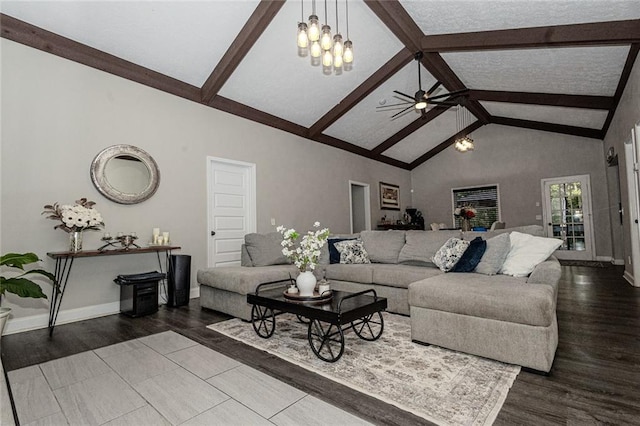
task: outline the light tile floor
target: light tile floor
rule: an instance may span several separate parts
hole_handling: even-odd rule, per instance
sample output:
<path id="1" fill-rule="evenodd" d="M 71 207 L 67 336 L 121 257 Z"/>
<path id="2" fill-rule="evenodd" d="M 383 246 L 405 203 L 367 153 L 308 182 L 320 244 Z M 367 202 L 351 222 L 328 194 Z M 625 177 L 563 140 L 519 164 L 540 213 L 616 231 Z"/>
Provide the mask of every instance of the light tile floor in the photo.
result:
<path id="1" fill-rule="evenodd" d="M 369 423 L 267 375 L 201 345 L 175 332 L 169 331 L 9 372 L 8 375 L 21 425 L 107 425 L 111 426 L 174 425 L 351 425 L 365 425 Z"/>

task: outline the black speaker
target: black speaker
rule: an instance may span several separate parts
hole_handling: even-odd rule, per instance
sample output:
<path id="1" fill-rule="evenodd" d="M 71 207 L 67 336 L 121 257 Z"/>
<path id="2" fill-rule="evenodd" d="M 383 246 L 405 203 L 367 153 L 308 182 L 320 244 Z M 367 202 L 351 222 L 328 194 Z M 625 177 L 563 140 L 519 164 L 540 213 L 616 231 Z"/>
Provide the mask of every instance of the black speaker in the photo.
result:
<path id="1" fill-rule="evenodd" d="M 188 305 L 189 301 L 190 291 L 191 265 L 191 255 L 171 255 L 170 257 L 168 275 L 167 306 L 174 307 Z"/>

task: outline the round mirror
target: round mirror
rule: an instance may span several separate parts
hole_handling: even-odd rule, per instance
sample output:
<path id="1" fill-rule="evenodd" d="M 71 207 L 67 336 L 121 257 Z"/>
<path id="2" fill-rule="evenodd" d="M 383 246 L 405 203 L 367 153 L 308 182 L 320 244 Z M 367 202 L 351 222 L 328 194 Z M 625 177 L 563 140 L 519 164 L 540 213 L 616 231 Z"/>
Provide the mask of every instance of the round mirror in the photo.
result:
<path id="1" fill-rule="evenodd" d="M 152 196 L 156 191 L 159 185 L 160 175 L 157 164 L 149 154 L 142 149 L 129 145 L 114 145 L 103 150 L 96 156 L 91 165 L 91 178 L 98 191 L 109 199 L 122 204 L 133 204 L 141 202 Z"/>

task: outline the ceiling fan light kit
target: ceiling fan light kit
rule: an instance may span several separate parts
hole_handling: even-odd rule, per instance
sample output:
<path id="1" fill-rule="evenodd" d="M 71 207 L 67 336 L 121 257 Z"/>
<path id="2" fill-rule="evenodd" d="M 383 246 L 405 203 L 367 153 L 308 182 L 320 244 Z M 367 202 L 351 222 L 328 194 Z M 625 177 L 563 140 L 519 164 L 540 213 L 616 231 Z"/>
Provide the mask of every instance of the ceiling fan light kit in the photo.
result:
<path id="1" fill-rule="evenodd" d="M 336 11 L 336 34 L 332 36 L 330 27 L 327 17 L 327 1 L 325 0 L 325 23 L 320 27 L 317 15 L 315 9 L 315 0 L 312 0 L 312 13 L 309 17 L 308 25 L 304 20 L 304 1 L 301 1 L 302 11 L 301 10 L 302 21 L 298 23 L 297 37 L 298 55 L 302 57 L 311 56 L 311 63 L 313 67 L 322 64 L 324 74 L 330 74 L 333 72 L 338 75 L 341 74 L 343 69 L 347 71 L 351 70 L 354 57 L 353 50 L 353 42 L 349 39 L 348 18 L 348 0 L 345 0 L 345 9 L 347 36 L 347 40 L 343 42 L 343 38 L 339 31 L 338 0 L 335 1 Z"/>

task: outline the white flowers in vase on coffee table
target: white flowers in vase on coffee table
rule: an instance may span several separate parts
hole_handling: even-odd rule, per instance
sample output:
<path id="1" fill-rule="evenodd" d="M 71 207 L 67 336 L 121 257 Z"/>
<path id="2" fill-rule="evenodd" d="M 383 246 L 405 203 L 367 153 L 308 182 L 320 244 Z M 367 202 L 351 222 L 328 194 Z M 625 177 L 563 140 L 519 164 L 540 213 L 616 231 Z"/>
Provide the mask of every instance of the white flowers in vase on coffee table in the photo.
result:
<path id="1" fill-rule="evenodd" d="M 282 251 L 283 255 L 290 259 L 301 272 L 314 271 L 317 265 L 321 254 L 321 250 L 328 238 L 330 232 L 328 228 L 319 229 L 321 223 L 316 221 L 313 226 L 318 229 L 314 231 L 309 231 L 303 236 L 299 243 L 296 241 L 300 238 L 300 234 L 294 229 L 288 229 L 283 226 L 278 226 L 277 231 L 283 235 L 283 240 L 281 244 L 283 247 Z"/>

